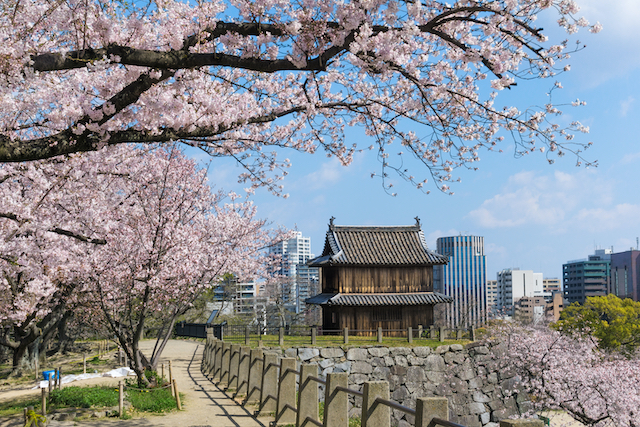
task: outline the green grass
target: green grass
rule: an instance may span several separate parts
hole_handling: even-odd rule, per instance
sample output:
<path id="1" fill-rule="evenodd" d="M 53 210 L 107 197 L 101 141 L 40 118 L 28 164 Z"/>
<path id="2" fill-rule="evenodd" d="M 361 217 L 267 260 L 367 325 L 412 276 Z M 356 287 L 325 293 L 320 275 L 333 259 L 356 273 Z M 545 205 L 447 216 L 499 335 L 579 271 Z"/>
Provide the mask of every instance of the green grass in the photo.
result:
<path id="1" fill-rule="evenodd" d="M 170 411 L 176 408 L 176 401 L 172 395 L 169 388 L 164 388 L 160 389 L 153 389 L 143 390 L 131 389 L 127 390 L 127 399 L 136 410 L 142 412 L 162 413 Z"/>
<path id="2" fill-rule="evenodd" d="M 346 348 L 353 347 L 368 346 L 406 347 L 427 346 L 434 349 L 442 345 L 460 344 L 465 345 L 471 341 L 465 339 L 457 340 L 446 340 L 441 342 L 437 339 L 419 338 L 414 338 L 412 344 L 409 344 L 406 337 L 384 337 L 382 343 L 378 343 L 376 336 L 349 336 L 349 344 L 344 344 L 342 335 L 317 336 L 315 347 L 341 347 Z M 311 338 L 308 336 L 284 336 L 284 348 L 308 346 L 311 346 Z M 260 335 L 263 347 L 277 347 L 279 343 L 279 337 L 276 335 Z M 226 336 L 223 341 L 244 344 L 244 336 Z M 250 341 L 250 347 L 254 348 L 258 347 L 258 335 L 252 335 Z"/>
<path id="3" fill-rule="evenodd" d="M 103 386 L 101 387 L 84 387 L 70 386 L 59 390 L 52 390 L 49 401 L 51 405 L 59 408 L 66 407 L 77 407 L 82 408 L 118 406 L 118 390 L 112 387 Z"/>
<path id="4" fill-rule="evenodd" d="M 41 405 L 41 397 L 32 397 L 26 398 L 22 398 L 18 398 L 3 402 L 0 403 L 0 417 L 8 416 L 18 414 L 22 414 L 25 407 L 33 406 L 36 411 L 40 411 Z"/>

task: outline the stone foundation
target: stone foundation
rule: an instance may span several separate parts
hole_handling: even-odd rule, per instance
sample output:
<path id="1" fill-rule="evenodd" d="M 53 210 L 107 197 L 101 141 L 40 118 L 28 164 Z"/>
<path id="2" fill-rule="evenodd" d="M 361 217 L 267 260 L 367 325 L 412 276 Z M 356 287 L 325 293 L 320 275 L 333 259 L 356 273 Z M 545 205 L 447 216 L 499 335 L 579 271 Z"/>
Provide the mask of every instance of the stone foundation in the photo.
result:
<path id="1" fill-rule="evenodd" d="M 416 397 L 444 396 L 449 399 L 450 420 L 468 427 L 497 427 L 500 420 L 528 411 L 532 407 L 527 397 L 515 387 L 517 380 L 499 371 L 496 358 L 499 354 L 499 348 L 492 348 L 480 343 L 472 343 L 464 346 L 458 344 L 438 346 L 435 350 L 428 347 L 393 347 L 368 346 L 355 348 L 291 348 L 284 351 L 265 348 L 265 352 L 283 353 L 287 357 L 295 357 L 302 363 L 317 363 L 322 376 L 334 372 L 347 372 L 349 376 L 349 387 L 360 391 L 365 381 L 389 381 L 391 398 L 404 406 L 415 408 Z M 401 411 L 392 410 L 392 425 L 406 427 L 415 420 Z M 361 400 L 352 396 L 350 414 L 359 415 Z"/>

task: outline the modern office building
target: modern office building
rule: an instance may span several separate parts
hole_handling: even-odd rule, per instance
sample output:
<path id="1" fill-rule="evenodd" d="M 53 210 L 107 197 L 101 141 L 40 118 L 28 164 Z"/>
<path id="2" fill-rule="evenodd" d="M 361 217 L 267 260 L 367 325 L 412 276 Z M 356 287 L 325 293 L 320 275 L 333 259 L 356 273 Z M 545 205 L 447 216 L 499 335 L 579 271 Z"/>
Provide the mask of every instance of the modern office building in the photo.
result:
<path id="1" fill-rule="evenodd" d="M 562 281 L 558 278 L 544 278 L 543 281 L 543 290 L 548 293 L 561 292 L 562 288 Z"/>
<path id="2" fill-rule="evenodd" d="M 506 269 L 497 273 L 497 292 L 496 305 L 503 314 L 509 316 L 514 314 L 515 305 L 521 298 L 528 297 L 534 298 L 539 297 L 544 297 L 543 280 L 543 273 L 535 273 L 531 270 L 523 270 L 515 269 Z"/>
<path id="3" fill-rule="evenodd" d="M 434 266 L 434 291 L 453 298 L 453 303 L 444 306 L 444 321 L 447 327 L 465 327 L 484 324 L 487 319 L 486 266 L 484 250 L 484 238 L 480 236 L 461 235 L 455 236 L 438 238 L 436 252 L 449 258 L 449 264 Z"/>
<path id="4" fill-rule="evenodd" d="M 610 259 L 610 284 L 609 293 L 612 293 L 622 299 L 629 298 L 635 301 L 640 301 L 639 288 L 640 290 L 640 251 L 632 248 L 629 251 L 617 253 L 612 253 Z"/>
<path id="5" fill-rule="evenodd" d="M 586 259 L 571 261 L 563 265 L 563 288 L 566 305 L 576 302 L 583 304 L 587 297 L 596 296 L 605 296 L 611 287 L 611 274 L 610 269 L 612 249 L 600 249 Z"/>
<path id="6" fill-rule="evenodd" d="M 311 245 L 309 237 L 303 237 L 301 232 L 298 232 L 296 237 L 281 242 L 269 248 L 269 253 L 281 257 L 280 263 L 277 268 L 272 271 L 272 274 L 291 278 L 290 284 L 291 288 L 289 294 L 291 308 L 297 313 L 305 310 L 305 300 L 315 295 L 319 281 L 318 278 L 318 269 L 314 267 L 310 267 L 305 264 L 315 256 L 311 253 Z"/>

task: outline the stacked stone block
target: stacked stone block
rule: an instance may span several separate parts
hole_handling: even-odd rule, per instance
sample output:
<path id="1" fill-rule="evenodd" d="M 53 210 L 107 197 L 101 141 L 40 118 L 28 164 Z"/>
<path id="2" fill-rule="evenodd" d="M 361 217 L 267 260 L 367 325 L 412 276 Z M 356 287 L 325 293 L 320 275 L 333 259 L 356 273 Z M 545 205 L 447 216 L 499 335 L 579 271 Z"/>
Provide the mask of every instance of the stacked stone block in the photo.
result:
<path id="1" fill-rule="evenodd" d="M 343 349 L 339 347 L 329 348 L 290 348 L 283 351 L 285 357 L 295 357 L 301 362 L 318 364 L 322 374 L 348 372 L 349 388 L 360 389 L 365 381 L 389 381 L 390 399 L 408 407 L 414 408 L 417 397 L 443 396 L 448 398 L 450 420 L 468 427 L 498 427 L 499 421 L 527 411 L 532 408 L 527 396 L 518 389 L 516 379 L 499 370 L 496 360 L 500 350 L 480 343 L 472 343 L 464 346 L 458 344 L 438 346 L 435 350 L 428 347 L 396 347 L 392 348 L 373 346 Z M 392 410 L 392 425 L 407 427 L 414 424 L 413 417 L 397 410 Z M 351 396 L 349 416 L 360 415 L 361 398 Z M 278 349 L 265 349 L 265 352 L 283 352 Z"/>

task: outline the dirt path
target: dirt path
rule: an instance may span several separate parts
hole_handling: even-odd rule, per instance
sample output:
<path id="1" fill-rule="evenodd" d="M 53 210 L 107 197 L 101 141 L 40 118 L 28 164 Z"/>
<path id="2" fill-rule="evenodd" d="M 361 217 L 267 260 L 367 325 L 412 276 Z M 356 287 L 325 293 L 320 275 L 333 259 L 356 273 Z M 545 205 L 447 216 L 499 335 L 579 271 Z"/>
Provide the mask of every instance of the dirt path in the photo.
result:
<path id="1" fill-rule="evenodd" d="M 109 419 L 99 419 L 80 421 L 51 422 L 48 426 L 80 426 L 87 425 L 99 427 L 125 426 L 132 427 L 144 426 L 213 427 L 266 427 L 273 420 L 269 418 L 254 419 L 249 411 L 239 405 L 215 385 L 202 375 L 200 371 L 200 366 L 204 344 L 190 341 L 178 340 L 171 340 L 165 349 L 160 363 L 165 363 L 165 376 L 168 376 L 167 370 L 168 360 L 172 361 L 172 371 L 180 392 L 185 394 L 185 400 L 183 404 L 183 411 L 175 411 L 163 416 L 157 416 L 149 415 L 143 418 L 129 420 Z M 40 390 L 13 390 L 0 393 L 0 400 L 6 400 L 20 396 L 30 394 L 38 395 Z M 74 383 L 72 385 L 111 384 L 116 384 L 120 379 L 98 378 Z M 17 427 L 22 425 L 22 417 L 0 418 L 0 427 Z M 145 354 L 150 353 L 154 343 L 153 341 L 144 341 L 141 346 Z"/>

